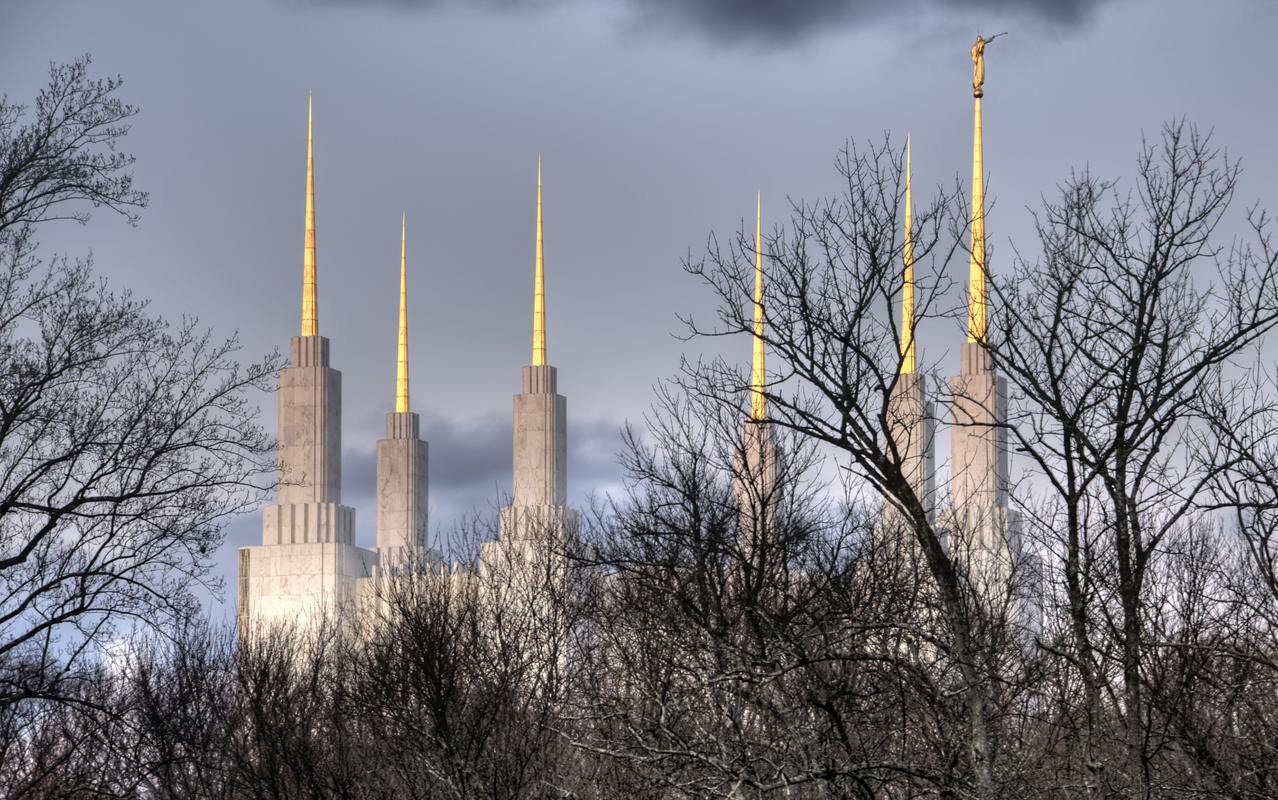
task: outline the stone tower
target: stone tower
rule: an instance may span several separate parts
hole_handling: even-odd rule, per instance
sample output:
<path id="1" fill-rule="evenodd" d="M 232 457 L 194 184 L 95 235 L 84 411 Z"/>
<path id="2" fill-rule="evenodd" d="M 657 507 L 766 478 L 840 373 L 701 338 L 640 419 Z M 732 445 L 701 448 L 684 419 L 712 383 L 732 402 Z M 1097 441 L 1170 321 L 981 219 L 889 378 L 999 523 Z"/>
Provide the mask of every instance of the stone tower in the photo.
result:
<path id="1" fill-rule="evenodd" d="M 982 81 L 974 82 L 974 124 L 967 341 L 961 346 L 959 374 L 950 379 L 952 396 L 951 497 L 950 543 L 952 553 L 965 564 L 973 580 L 991 590 L 1004 590 L 1019 552 L 1018 530 L 1008 509 L 1008 458 L 1006 422 L 1007 386 L 1004 378 L 998 375 L 985 344 L 988 338 L 986 293 L 989 267 L 986 258 L 982 125 Z"/>
<path id="2" fill-rule="evenodd" d="M 766 569 L 769 565 L 761 562 L 777 558 L 765 540 L 769 533 L 776 505 L 777 451 L 772 427 L 767 419 L 765 346 L 764 279 L 761 230 L 761 195 L 756 195 L 755 280 L 753 304 L 752 357 L 749 418 L 744 421 L 742 448 L 736 460 L 736 496 L 738 507 L 737 543 L 741 556 L 757 569 Z"/>
<path id="3" fill-rule="evenodd" d="M 280 371 L 278 398 L 279 485 L 277 503 L 263 510 L 263 545 L 240 549 L 240 619 L 242 632 L 254 625 L 336 616 L 348 605 L 353 589 L 353 579 L 368 574 L 372 554 L 354 547 L 355 509 L 341 504 L 341 373 L 330 367 L 329 340 L 318 333 L 312 112 L 308 104 L 307 171 L 301 335 L 291 338 L 289 366 Z"/>
<path id="4" fill-rule="evenodd" d="M 567 417 L 566 398 L 557 392 L 557 370 L 547 363 L 541 165 L 539 158 L 538 164 L 532 356 L 530 365 L 522 368 L 522 392 L 513 397 L 513 491 L 510 505 L 500 510 L 500 539 L 508 544 L 561 544 L 578 531 L 578 514 L 567 506 Z"/>
<path id="5" fill-rule="evenodd" d="M 420 416 L 410 410 L 407 331 L 406 216 L 401 221 L 401 252 L 396 397 L 395 411 L 386 415 L 387 436 L 377 442 L 377 514 L 376 545 L 382 569 L 411 568 L 425 556 L 428 524 L 428 444 L 420 438 Z"/>
<path id="6" fill-rule="evenodd" d="M 914 281 L 910 141 L 907 137 L 904 226 L 902 311 L 899 372 L 889 400 L 888 411 L 889 434 L 904 475 L 930 519 L 933 515 L 935 459 L 934 454 L 935 419 L 932 404 L 928 401 L 926 376 L 917 372 L 916 343 L 915 285 Z M 889 512 L 889 517 L 900 512 L 894 509 Z"/>

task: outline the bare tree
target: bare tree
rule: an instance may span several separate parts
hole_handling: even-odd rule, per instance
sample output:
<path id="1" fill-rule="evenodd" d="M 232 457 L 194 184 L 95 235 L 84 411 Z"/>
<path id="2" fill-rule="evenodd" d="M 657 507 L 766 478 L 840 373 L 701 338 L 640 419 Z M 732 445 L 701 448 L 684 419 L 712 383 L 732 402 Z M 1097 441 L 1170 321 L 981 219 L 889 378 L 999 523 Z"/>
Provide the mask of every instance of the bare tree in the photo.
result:
<path id="1" fill-rule="evenodd" d="M 1249 214 L 1253 244 L 1221 244 L 1219 233 L 1236 191 L 1239 167 L 1214 149 L 1209 138 L 1183 122 L 1165 126 L 1160 141 L 1146 144 L 1138 160 L 1138 178 L 1132 193 L 1086 173 L 1073 176 L 1037 217 L 1041 255 L 1032 261 L 1020 259 L 1012 276 L 995 282 L 998 306 L 990 352 L 1023 400 L 1011 427 L 1016 441 L 1055 500 L 1037 521 L 1038 535 L 1060 558 L 1073 643 L 1067 657 L 1082 679 L 1087 715 L 1084 748 L 1090 794 L 1103 795 L 1111 782 L 1102 774 L 1108 762 L 1123 770 L 1117 786 L 1130 797 L 1147 797 L 1161 790 L 1152 760 L 1157 735 L 1146 696 L 1150 612 L 1162 602 L 1149 580 L 1172 540 L 1194 526 L 1197 511 L 1210 502 L 1209 489 L 1229 463 L 1228 455 L 1205 436 L 1206 420 L 1225 409 L 1207 407 L 1228 367 L 1256 352 L 1257 343 L 1278 323 L 1278 253 L 1270 247 L 1267 216 L 1257 210 Z M 1124 757 L 1115 763 L 1102 753 L 1109 662 L 1121 665 L 1116 709 L 1122 720 Z M 1234 420 L 1216 415 L 1215 424 L 1230 428 Z"/>
<path id="2" fill-rule="evenodd" d="M 208 568 L 227 518 L 256 506 L 272 465 L 271 440 L 256 423 L 257 409 L 249 392 L 267 387 L 276 364 L 271 358 L 243 369 L 235 362 L 236 340 L 218 341 L 188 318 L 171 325 L 148 311 L 146 304 L 92 276 L 89 263 L 39 257 L 34 237 L 53 219 L 87 220 L 86 205 L 109 207 L 132 219 L 145 200 L 125 170 L 133 160 L 116 149 L 134 110 L 114 97 L 120 80 L 91 80 L 86 59 L 54 67 L 29 116 L 25 107 L 0 103 L 0 706 L 30 697 L 63 696 L 61 687 L 107 637 L 124 625 L 174 626 L 195 609 L 191 588 L 208 582 Z"/>
<path id="3" fill-rule="evenodd" d="M 902 327 L 898 300 L 902 289 L 904 156 L 886 140 L 863 149 L 848 148 L 836 162 L 844 184 L 840 195 L 815 203 L 795 203 L 787 225 L 766 240 L 765 253 L 766 289 L 764 338 L 773 364 L 767 395 L 770 423 L 828 447 L 857 488 L 888 509 L 919 554 L 937 603 L 934 623 L 944 634 L 936 643 L 948 659 L 947 690 L 963 700 L 965 723 L 962 777 L 951 784 L 957 790 L 988 798 L 999 794 L 1001 782 L 1014 779 L 999 761 L 1014 754 L 996 730 L 1016 692 L 1006 695 L 1002 689 L 1013 686 L 1001 672 L 1016 650 L 1007 603 L 992 603 L 970 581 L 961 559 L 948 545 L 966 538 L 954 523 L 942 529 L 926 494 L 911 478 L 907 456 L 894 433 L 893 397 L 902 374 Z M 917 297 L 915 326 L 932 317 L 957 322 L 962 306 L 946 300 L 950 281 L 945 275 L 960 247 L 966 215 L 957 192 L 942 191 L 914 216 L 913 249 Z M 734 247 L 722 251 L 713 238 L 706 258 L 688 263 L 687 270 L 705 282 L 719 302 L 717 328 L 689 324 L 694 335 L 748 335 L 752 330 L 750 268 L 753 243 L 739 236 Z M 688 391 L 732 404 L 747 384 L 734 367 L 718 362 L 686 370 Z"/>
<path id="4" fill-rule="evenodd" d="M 558 732 L 559 707 L 565 697 L 568 637 L 573 625 L 569 590 L 564 569 L 547 569 L 549 559 L 531 564 L 515 557 L 513 542 L 493 541 L 494 528 L 476 516 L 454 530 L 454 556 L 461 568 L 426 560 L 407 573 L 377 578 L 370 596 L 358 650 L 349 660 L 352 716 L 366 721 L 368 734 L 383 746 L 371 760 L 380 764 L 388 797 L 506 798 L 572 796 L 581 776 L 569 742 Z M 558 559 L 558 549 L 545 545 L 540 558 Z"/>
<path id="5" fill-rule="evenodd" d="M 147 205 L 147 194 L 135 189 L 129 168 L 135 158 L 116 149 L 129 129 L 128 121 L 138 110 L 115 96 L 122 83 L 121 78 L 92 79 L 89 74 L 90 59 L 87 55 L 71 63 L 51 65 L 49 84 L 38 94 L 32 108 L 9 102 L 7 96 L 0 98 L 0 241 L 19 239 L 35 225 L 51 220 L 68 219 L 84 223 L 90 218 L 84 204 L 112 209 L 134 224 L 138 219 L 137 210 Z"/>
<path id="6" fill-rule="evenodd" d="M 902 156 L 887 141 L 840 155 L 841 195 L 795 206 L 765 246 L 768 420 L 746 420 L 752 386 L 739 367 L 722 359 L 688 364 L 660 392 L 645 429 L 625 430 L 625 491 L 597 504 L 581 538 L 522 531 L 505 539 L 479 517 L 457 531 L 453 566 L 430 560 L 369 578 L 358 614 L 306 631 L 280 630 L 242 640 L 192 623 L 191 588 L 204 580 L 222 520 L 256 503 L 273 459 L 248 400 L 277 365 L 236 366 L 233 341 L 218 343 L 189 323 L 168 325 L 126 294 L 113 294 L 81 264 L 38 258 L 33 236 L 50 219 L 83 219 L 87 202 L 134 218 L 142 202 L 114 149 L 133 110 L 113 100 L 118 81 L 92 82 L 80 63 L 55 69 L 32 122 L 1 101 L 1 241 L 6 270 L 0 289 L 0 757 L 8 797 L 319 798 L 459 797 L 768 798 L 1269 797 L 1278 785 L 1278 398 L 1259 346 L 1278 323 L 1278 259 L 1264 212 L 1247 213 L 1248 235 L 1223 244 L 1239 170 L 1190 126 L 1174 123 L 1142 151 L 1132 193 L 1085 173 L 1072 176 L 1038 216 L 1037 254 L 993 273 L 993 334 L 984 347 L 1015 390 L 1007 430 L 1029 475 L 1015 491 L 1033 553 L 1012 594 L 988 594 L 963 561 L 961 519 L 939 513 L 895 435 L 894 399 L 901 379 Z M 960 191 L 943 190 L 915 216 L 913 248 L 919 320 L 960 321 L 947 275 L 966 231 Z M 692 335 L 752 337 L 754 241 L 742 234 L 685 266 L 719 301 L 716 327 L 689 322 Z M 1031 627 L 1018 605 L 1031 579 L 1041 612 Z M 107 636 L 131 628 L 136 634 L 112 654 L 101 648 Z"/>
<path id="7" fill-rule="evenodd" d="M 627 434 L 627 493 L 594 521 L 586 550 L 596 561 L 594 605 L 583 625 L 582 671 L 592 684 L 572 698 L 574 713 L 588 723 L 577 740 L 581 747 L 618 765 L 628 795 L 660 797 L 868 797 L 971 792 L 971 775 L 965 764 L 966 700 L 952 690 L 947 637 L 933 626 L 939 611 L 928 571 L 910 540 L 879 534 L 882 510 L 853 490 L 843 500 L 819 475 L 823 460 L 810 440 L 776 430 L 777 465 L 761 516 L 767 521 L 760 536 L 743 536 L 761 513 L 741 482 L 748 479 L 741 423 L 745 407 L 670 386 L 650 415 L 647 431 Z"/>

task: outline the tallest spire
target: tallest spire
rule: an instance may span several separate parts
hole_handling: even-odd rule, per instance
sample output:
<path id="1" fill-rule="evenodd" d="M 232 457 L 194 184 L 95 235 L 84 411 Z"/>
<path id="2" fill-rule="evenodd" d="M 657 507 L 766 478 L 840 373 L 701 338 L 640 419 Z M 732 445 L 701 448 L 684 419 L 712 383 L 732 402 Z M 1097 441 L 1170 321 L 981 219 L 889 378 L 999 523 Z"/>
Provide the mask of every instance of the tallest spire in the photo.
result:
<path id="1" fill-rule="evenodd" d="M 1006 32 L 987 38 L 978 35 L 970 51 L 973 62 L 974 129 L 972 178 L 970 266 L 969 274 L 968 342 L 985 342 L 987 334 L 986 301 L 986 287 L 987 273 L 985 231 L 985 209 L 983 183 L 982 102 L 985 74 L 984 51 L 987 44 Z"/>
<path id="2" fill-rule="evenodd" d="M 316 258 L 314 192 L 313 139 L 312 100 L 308 97 L 307 179 L 306 186 L 305 234 L 304 243 L 304 280 L 302 310 L 302 336 L 318 336 L 318 329 L 316 292 Z"/>
<path id="3" fill-rule="evenodd" d="M 751 418 L 757 420 L 766 419 L 766 401 L 764 390 L 766 380 L 765 367 L 763 297 L 763 278 L 761 228 L 761 192 L 756 198 L 755 275 L 753 333 L 753 354 L 751 396 Z"/>
<path id="4" fill-rule="evenodd" d="M 546 362 L 546 343 L 544 293 L 544 271 L 541 158 L 539 154 L 538 162 L 535 254 L 534 319 L 532 357 L 532 366 L 544 366 Z"/>
<path id="5" fill-rule="evenodd" d="M 984 342 L 986 338 L 986 301 L 985 294 L 986 268 L 985 245 L 985 213 L 983 183 L 983 159 L 981 94 L 977 93 L 974 100 L 974 134 L 972 172 L 972 187 L 970 236 L 968 342 Z"/>

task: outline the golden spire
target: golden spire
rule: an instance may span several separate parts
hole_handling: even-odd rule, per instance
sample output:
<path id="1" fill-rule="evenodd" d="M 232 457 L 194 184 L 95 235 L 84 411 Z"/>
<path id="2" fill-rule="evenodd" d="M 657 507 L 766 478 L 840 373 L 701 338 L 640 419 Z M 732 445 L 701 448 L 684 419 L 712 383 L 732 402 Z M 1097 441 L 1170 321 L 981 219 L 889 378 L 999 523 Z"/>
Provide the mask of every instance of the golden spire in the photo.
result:
<path id="1" fill-rule="evenodd" d="M 535 262 L 534 315 L 532 366 L 543 366 L 546 362 L 546 342 L 544 296 L 544 262 L 543 239 L 541 158 L 539 153 L 538 162 L 536 227 Z"/>
<path id="2" fill-rule="evenodd" d="M 971 234 L 969 275 L 968 342 L 984 342 L 987 336 L 986 289 L 985 207 L 983 185 L 982 104 L 984 73 L 984 46 L 995 37 L 984 39 L 978 36 L 977 42 L 972 49 L 972 56 L 975 66 L 973 87 L 974 101 L 974 134 L 972 171 Z"/>
<path id="3" fill-rule="evenodd" d="M 314 198 L 313 135 L 312 99 L 308 96 L 307 175 L 304 250 L 304 285 L 302 307 L 302 336 L 318 336 L 316 273 L 315 219 Z"/>
<path id="4" fill-rule="evenodd" d="M 761 420 L 766 418 L 766 401 L 764 390 L 766 381 L 765 366 L 763 296 L 763 276 L 761 226 L 761 193 L 757 193 L 756 201 L 755 279 L 753 332 L 754 336 L 753 349 L 751 412 L 752 419 Z"/>
<path id="5" fill-rule="evenodd" d="M 915 292 L 913 262 L 911 170 L 911 137 L 907 134 L 905 189 L 903 264 L 904 269 L 902 303 L 901 374 L 915 373 L 916 368 L 915 345 Z"/>
<path id="6" fill-rule="evenodd" d="M 410 411 L 409 400 L 409 376 L 407 326 L 406 252 L 406 212 L 401 219 L 401 263 L 397 371 L 396 394 L 396 413 L 406 413 Z"/>

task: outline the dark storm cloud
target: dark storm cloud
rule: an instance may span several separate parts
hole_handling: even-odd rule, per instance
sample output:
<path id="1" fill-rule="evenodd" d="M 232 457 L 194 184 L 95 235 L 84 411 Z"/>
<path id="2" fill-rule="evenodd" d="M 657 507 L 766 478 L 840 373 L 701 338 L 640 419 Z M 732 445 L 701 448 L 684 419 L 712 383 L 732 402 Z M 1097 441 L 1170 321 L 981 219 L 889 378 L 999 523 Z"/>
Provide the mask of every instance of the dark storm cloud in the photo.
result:
<path id="1" fill-rule="evenodd" d="M 1083 22 L 1094 9 L 1111 0 L 316 0 L 324 4 L 362 6 L 388 6 L 411 10 L 430 10 L 449 5 L 466 5 L 501 12 L 531 12 L 567 4 L 604 3 L 628 7 L 637 30 L 655 29 L 665 32 L 690 32 L 717 43 L 733 43 L 746 40 L 780 44 L 792 43 L 829 29 L 854 27 L 895 19 L 908 19 L 924 11 L 938 11 L 942 13 L 1004 12 L 1049 23 L 1071 26 Z"/>
<path id="2" fill-rule="evenodd" d="M 784 43 L 796 41 L 829 29 L 856 27 L 889 20 L 911 18 L 921 11 L 961 12 L 981 12 L 1002 11 L 1061 24 L 1073 25 L 1082 21 L 1091 10 L 1108 0 L 624 0 L 636 13 L 639 21 L 648 26 L 673 30 L 686 29 L 718 42 L 754 40 Z"/>

